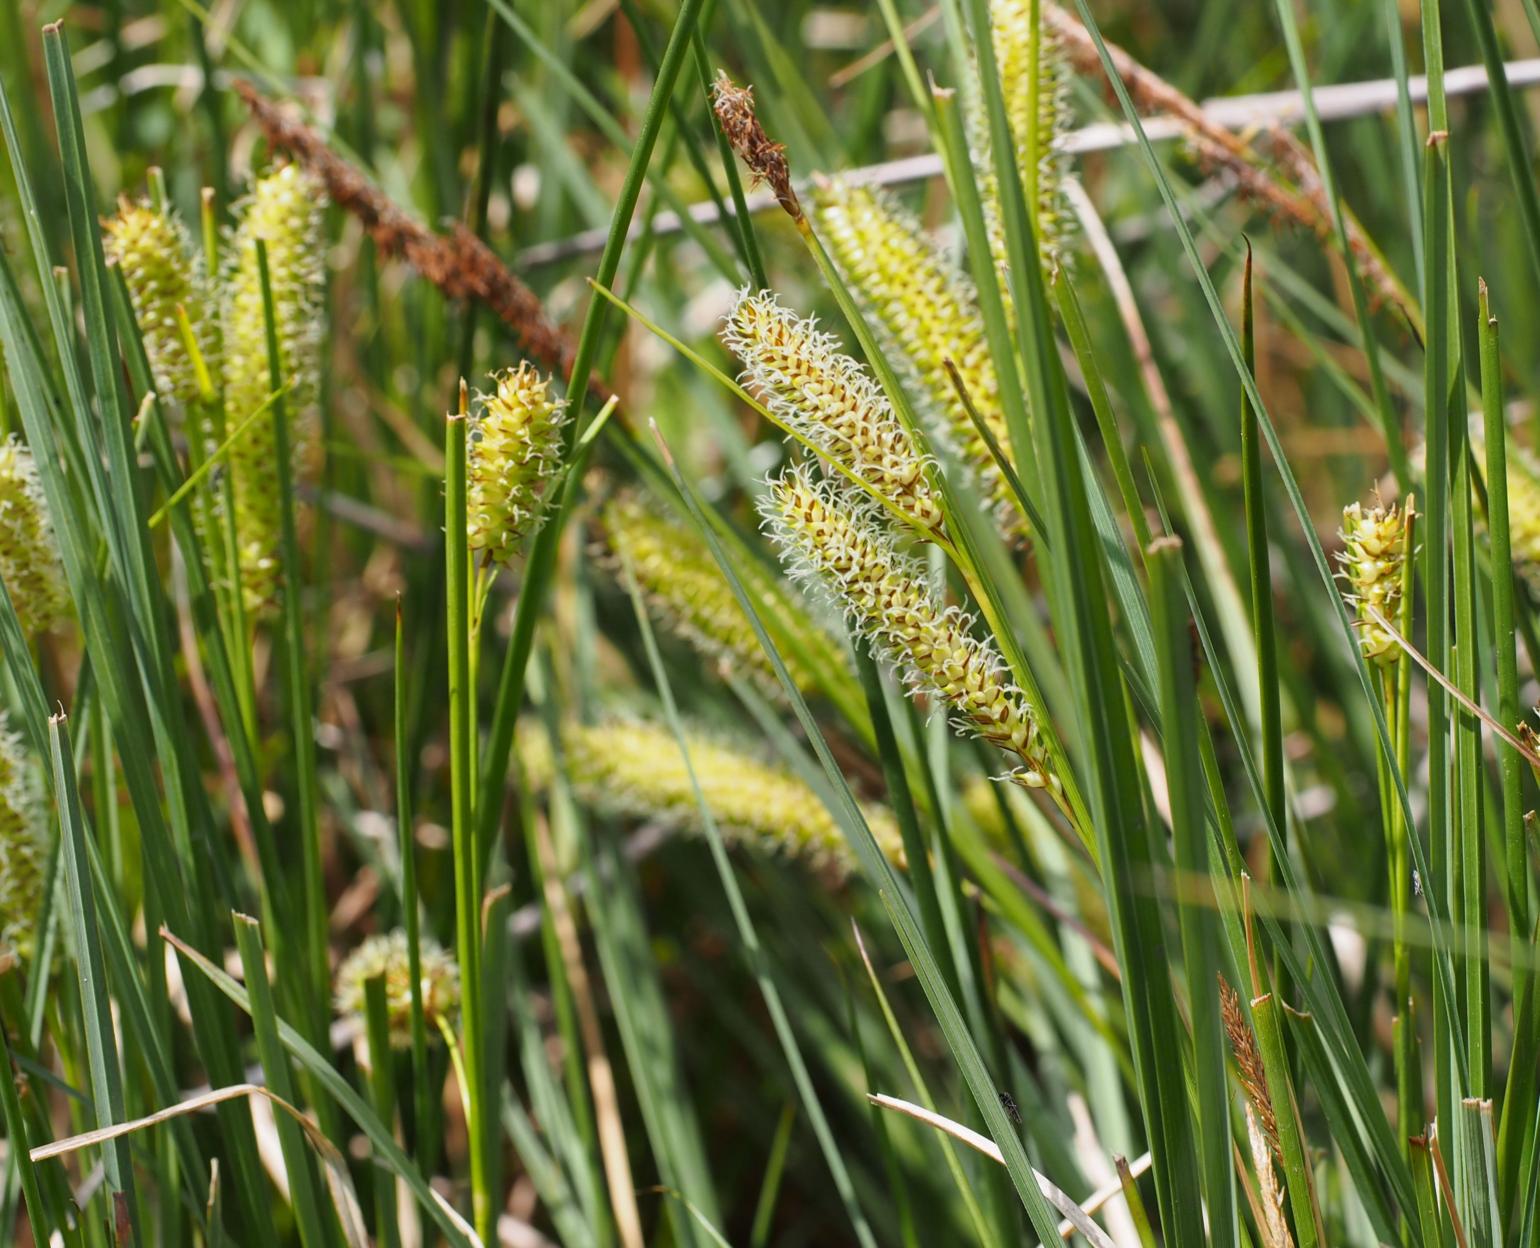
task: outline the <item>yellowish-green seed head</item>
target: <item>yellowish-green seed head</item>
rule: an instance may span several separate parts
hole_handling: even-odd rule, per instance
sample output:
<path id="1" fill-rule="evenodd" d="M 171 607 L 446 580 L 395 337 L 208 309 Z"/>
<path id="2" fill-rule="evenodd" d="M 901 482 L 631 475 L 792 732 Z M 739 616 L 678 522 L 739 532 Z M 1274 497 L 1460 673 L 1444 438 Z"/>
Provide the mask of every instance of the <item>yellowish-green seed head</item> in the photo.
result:
<path id="1" fill-rule="evenodd" d="M 1063 190 L 1064 158 L 1055 141 L 1068 129 L 1067 67 L 1056 37 L 1045 27 L 1034 33 L 1030 0 L 992 0 L 990 7 L 992 43 L 1018 170 L 1033 214 L 1044 271 L 1053 274 L 1063 262 L 1070 218 Z M 999 185 L 986 156 L 981 190 L 992 256 L 1004 279 L 1008 267 Z M 971 110 L 973 141 L 984 154 L 989 151 L 989 127 L 977 89 Z M 1028 173 L 1035 170 L 1035 195 Z"/>
<path id="2" fill-rule="evenodd" d="M 841 352 L 833 336 L 819 332 L 813 319 L 800 319 L 780 305 L 772 293 L 743 289 L 729 314 L 722 339 L 744 364 L 743 381 L 781 421 L 876 491 L 924 532 L 939 532 L 943 522 L 942 506 L 931 486 L 928 464 L 875 381 L 855 360 Z"/>
<path id="3" fill-rule="evenodd" d="M 411 1045 L 411 977 L 407 933 L 398 929 L 390 934 L 369 937 L 343 960 L 335 976 L 335 1001 L 337 1013 L 363 1024 L 365 1017 L 365 985 L 368 980 L 383 976 L 391 1047 L 403 1049 Z M 452 1023 L 459 1009 L 461 987 L 458 967 L 452 956 L 431 939 L 420 937 L 421 994 L 424 1016 L 430 1041 L 439 1036 L 439 1019 Z"/>
<path id="4" fill-rule="evenodd" d="M 628 569 L 649 605 L 666 626 L 722 668 L 750 676 L 764 688 L 779 689 L 777 678 L 752 626 L 706 546 L 693 530 L 664 518 L 634 493 L 622 493 L 609 500 L 599 513 L 598 523 L 607 557 L 619 575 Z M 811 684 L 794 656 L 782 654 L 790 675 L 801 688 Z M 810 621 L 776 621 L 801 630 L 813 629 Z M 763 605 L 781 612 L 781 604 L 768 602 Z"/>
<path id="5" fill-rule="evenodd" d="M 0 955 L 8 953 L 23 959 L 30 958 L 35 946 L 36 926 L 46 884 L 47 845 L 39 775 L 19 736 L 10 730 L 7 719 L 0 713 Z"/>
<path id="6" fill-rule="evenodd" d="M 227 242 L 223 284 L 224 396 L 227 428 L 233 429 L 265 403 L 272 392 L 257 241 L 265 243 L 283 383 L 291 387 L 281 400 L 288 421 L 291 469 L 301 476 L 308 461 L 317 416 L 324 281 L 322 225 L 326 198 L 321 181 L 296 165 L 286 165 L 257 179 L 236 209 L 238 223 Z M 264 415 L 248 426 L 229 452 L 241 585 L 248 609 L 259 615 L 276 608 L 280 586 L 281 488 L 273 421 Z"/>
<path id="7" fill-rule="evenodd" d="M 724 836 L 761 850 L 788 854 L 815 865 L 848 872 L 854 860 L 834 818 L 813 790 L 784 768 L 770 765 L 697 732 L 686 734 L 689 759 L 706 805 Z M 665 726 L 614 717 L 593 725 L 568 725 L 560 735 L 565 772 L 577 795 L 586 803 L 613 814 L 664 821 L 696 831 L 701 830 L 699 809 L 686 764 L 674 734 Z M 553 771 L 545 735 L 535 729 L 519 735 L 526 780 L 535 787 L 546 787 Z M 882 851 L 897 865 L 904 866 L 902 839 L 889 812 L 868 804 L 862 811 Z"/>
<path id="8" fill-rule="evenodd" d="M 1509 437 L 1506 448 L 1508 506 L 1511 556 L 1514 566 L 1535 594 L 1540 595 L 1540 466 L 1528 450 Z M 1473 429 L 1471 436 L 1471 450 L 1482 476 L 1486 480 L 1485 442 L 1481 435 Z"/>
<path id="9" fill-rule="evenodd" d="M 773 481 L 764 508 L 768 526 L 795 576 L 812 580 L 844 610 L 854 630 L 866 639 L 876 653 L 900 671 L 913 690 L 929 694 L 950 709 L 955 726 L 987 741 L 1018 760 L 1011 777 L 1026 787 L 1046 787 L 1054 782 L 1039 726 L 1021 690 L 1010 681 L 992 641 L 974 636 L 971 618 L 955 606 L 943 606 L 930 590 L 922 563 L 898 550 L 882 516 L 867 499 L 842 482 L 814 480 L 804 469 L 792 469 Z"/>
<path id="10" fill-rule="evenodd" d="M 490 561 L 504 562 L 513 557 L 520 542 L 544 520 L 547 488 L 562 464 L 562 430 L 568 418 L 566 402 L 550 395 L 550 381 L 526 362 L 493 375 L 496 388 L 490 395 L 479 395 L 467 440 L 468 546 Z"/>
<path id="11" fill-rule="evenodd" d="M 835 262 L 882 332 L 894 361 L 900 365 L 923 398 L 933 435 L 951 447 L 973 472 L 1008 532 L 1020 536 L 1025 524 L 1011 488 L 975 424 L 945 364 L 954 364 L 970 402 L 1004 454 L 1010 456 L 1011 442 L 1000 401 L 998 380 L 971 283 L 890 194 L 878 188 L 834 180 L 814 192 L 815 220 Z"/>
<path id="12" fill-rule="evenodd" d="M 1366 660 L 1380 664 L 1392 663 L 1400 651 L 1392 635 L 1374 618 L 1376 612 L 1392 625 L 1398 626 L 1406 551 L 1405 518 L 1399 507 L 1379 504 L 1366 508 L 1356 501 L 1344 509 L 1341 535 L 1345 546 L 1338 557 L 1348 589 L 1347 599 L 1356 606 L 1359 617 L 1358 638 Z"/>
<path id="13" fill-rule="evenodd" d="M 24 632 L 30 635 L 46 631 L 65 617 L 69 603 L 61 560 L 46 502 L 30 449 L 14 435 L 0 443 L 0 575 L 9 593 Z"/>
<path id="14" fill-rule="evenodd" d="M 178 318 L 178 308 L 183 310 L 203 364 L 211 378 L 219 376 L 218 321 L 201 258 L 193 247 L 185 226 L 172 209 L 158 210 L 146 202 L 133 203 L 123 200 L 117 213 L 104 223 L 103 244 L 106 257 L 122 271 L 159 398 L 189 409 L 201 399 L 198 371 Z"/>

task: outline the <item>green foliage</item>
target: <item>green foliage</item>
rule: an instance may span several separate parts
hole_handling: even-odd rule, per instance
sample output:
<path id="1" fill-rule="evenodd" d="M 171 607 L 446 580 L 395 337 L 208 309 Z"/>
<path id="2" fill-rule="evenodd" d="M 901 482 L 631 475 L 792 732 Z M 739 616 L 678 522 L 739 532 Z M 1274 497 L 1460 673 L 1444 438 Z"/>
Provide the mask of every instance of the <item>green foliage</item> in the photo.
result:
<path id="1" fill-rule="evenodd" d="M 506 0 L 68 6 L 14 0 L 0 14 L 0 1065 L 0 1240 L 43 1243 L 266 1243 L 555 1242 L 565 1245 L 1053 1242 L 1066 1207 L 1094 1245 L 1530 1245 L 1540 1228 L 1540 1014 L 1533 851 L 1540 734 L 1527 718 L 1540 656 L 1540 367 L 1516 345 L 1540 332 L 1530 101 L 1502 65 L 1533 50 L 1540 8 L 1480 4 L 1056 5 L 1030 0 L 545 5 Z M 1193 98 L 1293 90 L 1283 128 L 1220 129 Z M 517 357 L 534 303 L 560 332 L 541 362 Z M 259 126 L 229 83 L 233 74 L 278 102 Z M 1454 67 L 1480 61 L 1493 85 L 1470 94 Z"/>

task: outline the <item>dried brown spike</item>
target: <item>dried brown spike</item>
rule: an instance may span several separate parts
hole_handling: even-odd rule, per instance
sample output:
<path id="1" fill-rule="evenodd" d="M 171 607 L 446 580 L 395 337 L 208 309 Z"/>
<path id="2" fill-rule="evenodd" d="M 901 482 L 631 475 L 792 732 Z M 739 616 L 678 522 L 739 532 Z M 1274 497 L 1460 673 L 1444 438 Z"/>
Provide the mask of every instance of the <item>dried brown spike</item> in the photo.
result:
<path id="1" fill-rule="evenodd" d="M 1222 976 L 1218 976 L 1223 1024 L 1234 1052 L 1243 1089 L 1256 1111 L 1260 1126 L 1274 1152 L 1279 1152 L 1279 1132 L 1275 1113 L 1267 1087 L 1262 1060 L 1254 1034 L 1245 1016 L 1238 994 Z"/>
<path id="2" fill-rule="evenodd" d="M 771 141 L 756 116 L 752 87 L 735 85 L 724 71 L 720 71 L 713 87 L 713 108 L 729 144 L 754 174 L 755 183 L 768 182 L 782 208 L 795 220 L 802 221 L 803 212 L 792 183 L 783 145 Z"/>

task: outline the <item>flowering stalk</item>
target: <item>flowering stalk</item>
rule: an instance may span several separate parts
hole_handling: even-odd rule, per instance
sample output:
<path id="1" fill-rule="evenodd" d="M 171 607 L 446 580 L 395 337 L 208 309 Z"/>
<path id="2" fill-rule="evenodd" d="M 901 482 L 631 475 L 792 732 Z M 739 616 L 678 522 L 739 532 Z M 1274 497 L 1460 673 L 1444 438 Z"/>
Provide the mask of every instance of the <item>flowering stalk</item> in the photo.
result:
<path id="1" fill-rule="evenodd" d="M 1405 526 L 1400 509 L 1394 504 L 1388 507 L 1378 503 L 1367 510 L 1356 501 L 1344 509 L 1341 534 L 1345 547 L 1338 557 L 1349 592 L 1346 598 L 1358 608 L 1360 645 L 1367 660 L 1383 666 L 1395 662 L 1400 652 L 1393 636 L 1373 618 L 1374 611 L 1394 625 L 1402 593 L 1402 569 L 1405 559 Z"/>
<path id="2" fill-rule="evenodd" d="M 44 838 L 45 820 L 39 776 L 18 734 L 11 731 L 5 715 L 0 711 L 0 957 L 7 953 L 23 959 L 30 958 L 35 945 L 36 925 L 46 883 L 47 846 Z"/>
<path id="3" fill-rule="evenodd" d="M 992 42 L 1017 169 L 1021 172 L 1044 270 L 1053 274 L 1061 263 L 1070 215 L 1063 197 L 1064 158 L 1056 143 L 1068 125 L 1067 79 L 1063 54 L 1057 36 L 1044 25 L 1034 29 L 1032 0 L 992 0 L 990 21 Z M 991 254 L 1004 284 L 1009 274 L 998 180 L 987 157 L 980 162 L 986 173 L 981 190 Z M 982 94 L 975 86 L 970 119 L 973 142 L 984 153 L 989 149 L 989 128 L 982 104 Z"/>
<path id="4" fill-rule="evenodd" d="M 931 485 L 928 459 L 919 452 L 879 386 L 853 358 L 839 351 L 835 337 L 818 331 L 813 319 L 800 319 L 779 304 L 772 292 L 753 292 L 741 291 L 728 317 L 722 340 L 744 362 L 743 382 L 784 423 L 890 503 L 923 534 L 938 535 L 944 522 L 941 502 Z"/>
<path id="5" fill-rule="evenodd" d="M 1540 467 L 1532 455 L 1510 438 L 1506 447 L 1506 475 L 1511 560 L 1515 568 L 1534 592 L 1540 595 Z M 1484 439 L 1473 431 L 1471 437 L 1471 449 L 1479 471 L 1486 481 L 1487 471 Z"/>
<path id="6" fill-rule="evenodd" d="M 1009 532 L 1020 534 L 1024 524 L 1014 493 L 968 411 L 946 365 L 950 360 L 968 397 L 1000 447 L 1009 448 L 1011 440 L 1000 402 L 998 379 L 971 284 L 891 195 L 881 189 L 834 180 L 819 187 L 814 197 L 814 218 L 835 262 L 883 335 L 892 355 L 922 395 L 936 435 L 952 447 L 977 478 Z"/>
<path id="7" fill-rule="evenodd" d="M 713 108 L 728 143 L 754 174 L 755 183 L 768 182 L 782 208 L 796 221 L 802 221 L 803 213 L 792 183 L 783 145 L 770 140 L 756 116 L 752 88 L 737 86 L 722 70 L 713 85 Z"/>
<path id="8" fill-rule="evenodd" d="M 955 606 L 944 606 L 931 594 L 921 562 L 900 551 L 876 508 L 852 490 L 834 481 L 817 482 L 803 469 L 791 469 L 774 481 L 763 509 L 771 531 L 795 577 L 815 580 L 847 614 L 852 626 L 880 656 L 899 670 L 912 689 L 932 695 L 951 709 L 955 726 L 987 741 L 1020 761 L 1010 778 L 1027 787 L 1047 787 L 1056 784 L 1039 727 L 1022 691 L 1010 681 L 993 643 L 972 634 L 973 619 Z"/>
<path id="9" fill-rule="evenodd" d="M 505 562 L 513 557 L 520 542 L 539 527 L 544 518 L 547 487 L 562 464 L 562 432 L 568 418 L 567 403 L 549 395 L 550 381 L 527 363 L 492 375 L 497 387 L 491 395 L 479 395 L 467 439 L 468 540 L 472 552 L 480 552 L 486 562 Z"/>
<path id="10" fill-rule="evenodd" d="M 365 983 L 376 976 L 384 978 L 391 1048 L 406 1049 L 412 1044 L 412 981 L 407 934 L 399 929 L 389 934 L 369 937 L 342 961 L 335 976 L 335 1002 L 337 1013 L 363 1024 L 365 1005 Z M 453 1022 L 460 1003 L 460 971 L 452 956 L 426 936 L 420 941 L 420 994 L 430 1036 L 438 1033 L 440 1020 Z"/>
<path id="11" fill-rule="evenodd" d="M 260 239 L 266 246 L 276 334 L 285 382 L 291 385 L 284 404 L 292 422 L 291 459 L 296 468 L 304 464 L 318 399 L 323 279 L 321 227 L 325 198 L 320 181 L 292 164 L 258 179 L 237 209 L 238 222 L 226 251 L 223 312 L 225 400 L 228 426 L 233 428 L 265 402 L 271 390 L 262 287 L 256 245 Z M 277 606 L 281 567 L 281 490 L 272 421 L 257 420 L 229 449 L 240 579 L 247 608 L 257 613 L 269 612 Z"/>
<path id="12" fill-rule="evenodd" d="M 159 397 L 190 411 L 204 396 L 200 372 L 218 372 L 218 319 L 207 275 L 182 220 L 170 208 L 122 199 L 117 213 L 103 224 L 104 255 L 122 272 Z M 192 350 L 180 323 L 186 317 Z"/>
<path id="13" fill-rule="evenodd" d="M 628 569 L 652 609 L 670 629 L 724 669 L 746 672 L 764 689 L 779 690 L 778 680 L 761 644 L 708 549 L 694 531 L 665 519 L 632 492 L 612 498 L 599 513 L 598 523 L 608 560 L 619 573 Z M 787 619 L 786 605 L 765 592 L 760 599 L 780 630 L 807 638 L 815 629 L 813 623 L 800 617 Z M 790 675 L 799 688 L 812 688 L 812 676 L 793 654 L 782 654 Z"/>
<path id="14" fill-rule="evenodd" d="M 693 732 L 686 737 L 689 758 L 706 804 L 726 837 L 760 849 L 788 853 L 818 867 L 847 873 L 855 864 L 835 819 L 814 791 L 787 770 L 766 763 Z M 613 717 L 598 724 L 565 726 L 560 739 L 566 774 L 578 795 L 586 802 L 611 813 L 663 821 L 698 831 L 700 818 L 690 775 L 676 738 L 666 726 Z M 534 786 L 545 787 L 552 773 L 552 761 L 542 733 L 519 734 L 526 779 Z M 863 806 L 863 813 L 884 853 L 900 867 L 905 861 L 901 835 L 890 813 L 879 807 Z"/>
<path id="15" fill-rule="evenodd" d="M 29 635 L 46 631 L 64 618 L 69 604 L 62 564 L 47 506 L 30 449 L 13 434 L 0 444 L 0 575 L 11 598 L 23 631 Z"/>

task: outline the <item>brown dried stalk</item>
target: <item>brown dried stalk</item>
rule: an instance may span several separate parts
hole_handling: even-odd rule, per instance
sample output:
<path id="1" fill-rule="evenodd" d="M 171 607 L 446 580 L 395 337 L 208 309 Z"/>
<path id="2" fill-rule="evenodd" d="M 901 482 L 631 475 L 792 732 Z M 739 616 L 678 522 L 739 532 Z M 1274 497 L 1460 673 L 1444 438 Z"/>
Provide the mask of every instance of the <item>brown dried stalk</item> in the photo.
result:
<path id="1" fill-rule="evenodd" d="M 314 130 L 287 115 L 248 81 L 237 81 L 235 87 L 272 147 L 286 151 L 323 180 L 332 199 L 359 220 L 382 254 L 402 258 L 452 300 L 476 300 L 494 313 L 513 333 L 521 352 L 546 369 L 569 377 L 575 348 L 570 338 L 548 320 L 538 298 L 481 239 L 457 222 L 447 235 L 438 234 L 419 223 L 384 194 L 364 174 L 332 150 Z M 596 391 L 608 394 L 602 384 L 596 382 Z"/>
<path id="2" fill-rule="evenodd" d="M 1299 224 L 1326 238 L 1334 231 L 1334 210 L 1311 155 L 1295 136 L 1274 123 L 1265 130 L 1269 151 L 1292 186 L 1266 165 L 1247 139 L 1215 123 L 1195 101 L 1139 62 L 1117 44 L 1105 44 L 1113 66 L 1141 111 L 1167 113 L 1187 125 L 1193 150 L 1202 163 L 1223 167 L 1234 174 L 1241 191 L 1283 220 Z M 1343 212 L 1348 244 L 1373 300 L 1407 308 L 1404 290 L 1350 212 Z M 1102 75 L 1103 69 L 1096 43 L 1087 29 L 1065 10 L 1052 3 L 1043 5 L 1042 22 L 1060 39 L 1065 55 L 1079 73 Z"/>
<path id="3" fill-rule="evenodd" d="M 783 145 L 770 140 L 755 113 L 752 87 L 741 87 L 732 82 L 725 71 L 719 71 L 713 90 L 713 107 L 728 143 L 754 174 L 755 185 L 763 182 L 769 185 L 781 207 L 796 221 L 802 221 L 803 213 L 792 183 Z"/>

